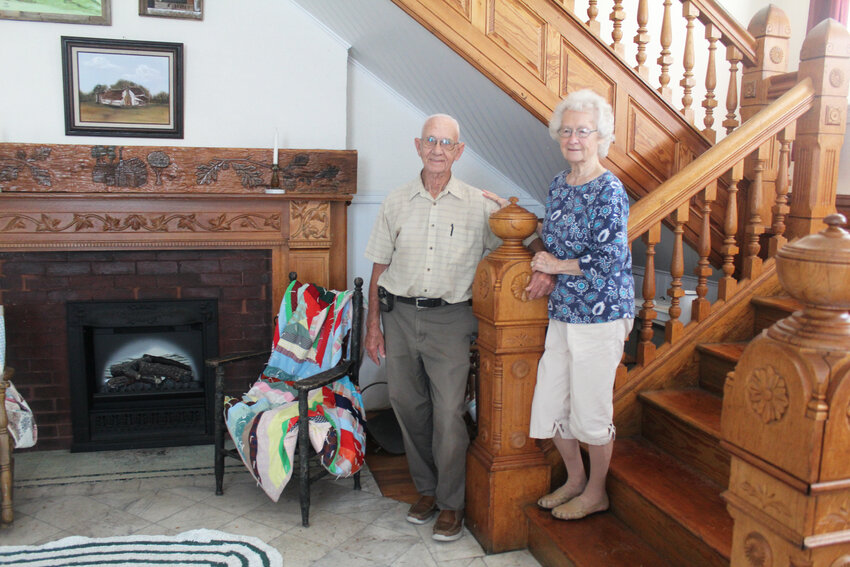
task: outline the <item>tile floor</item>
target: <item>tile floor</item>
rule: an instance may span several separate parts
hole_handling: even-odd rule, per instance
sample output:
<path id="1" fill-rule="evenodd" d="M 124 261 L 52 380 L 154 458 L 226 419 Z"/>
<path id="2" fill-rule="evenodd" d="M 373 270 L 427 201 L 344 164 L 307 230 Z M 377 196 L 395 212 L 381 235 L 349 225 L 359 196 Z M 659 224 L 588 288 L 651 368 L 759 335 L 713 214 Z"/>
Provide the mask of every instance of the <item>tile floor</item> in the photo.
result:
<path id="1" fill-rule="evenodd" d="M 186 447 L 71 454 L 66 451 L 48 451 L 17 454 L 15 462 L 14 525 L 0 531 L 0 545 L 39 544 L 71 535 L 102 537 L 126 534 L 171 535 L 192 529 L 205 528 L 255 536 L 276 547 L 283 554 L 285 567 L 319 566 L 512 567 L 538 566 L 537 562 L 527 550 L 487 556 L 466 529 L 464 537 L 450 544 L 431 540 L 432 523 L 417 527 L 404 520 L 408 504 L 382 497 L 372 475 L 365 468 L 361 477 L 362 491 L 353 491 L 351 479 L 323 479 L 313 486 L 309 529 L 301 527 L 297 483 L 292 481 L 277 504 L 272 502 L 256 485 L 240 463 L 228 458 L 223 496 L 214 496 L 213 446 Z"/>

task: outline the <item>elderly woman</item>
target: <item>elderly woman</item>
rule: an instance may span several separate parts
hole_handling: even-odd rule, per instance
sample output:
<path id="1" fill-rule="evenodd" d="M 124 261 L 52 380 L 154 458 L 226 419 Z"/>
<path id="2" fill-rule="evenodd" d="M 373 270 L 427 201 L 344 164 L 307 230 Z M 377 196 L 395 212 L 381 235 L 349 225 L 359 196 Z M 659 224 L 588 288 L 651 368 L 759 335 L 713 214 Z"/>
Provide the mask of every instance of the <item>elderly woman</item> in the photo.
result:
<path id="1" fill-rule="evenodd" d="M 588 89 L 571 93 L 557 106 L 549 123 L 550 134 L 558 143 L 569 166 L 556 176 L 550 185 L 542 228 L 542 239 L 547 251 L 537 252 L 531 263 L 533 271 L 555 275 L 556 281 L 548 302 L 549 323 L 544 352 L 540 361 L 531 413 L 530 436 L 536 438 L 552 438 L 566 466 L 568 478 L 564 485 L 539 499 L 539 506 L 550 509 L 556 518 L 568 520 L 607 510 L 609 504 L 605 484 L 615 436 L 613 421 L 613 384 L 625 341 L 633 325 L 634 295 L 630 252 L 626 233 L 629 202 L 622 183 L 600 163 L 613 140 L 614 122 L 611 106 L 599 95 Z M 587 443 L 590 463 L 589 479 L 586 475 L 580 451 L 579 442 Z"/>

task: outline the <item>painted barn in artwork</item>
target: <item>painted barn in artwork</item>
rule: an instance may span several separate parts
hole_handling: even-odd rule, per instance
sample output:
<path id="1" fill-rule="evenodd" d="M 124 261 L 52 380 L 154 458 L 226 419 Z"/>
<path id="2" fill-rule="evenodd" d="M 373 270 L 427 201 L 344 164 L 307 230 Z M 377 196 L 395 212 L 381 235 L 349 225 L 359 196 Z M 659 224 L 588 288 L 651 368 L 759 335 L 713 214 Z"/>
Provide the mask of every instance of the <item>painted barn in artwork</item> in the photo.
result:
<path id="1" fill-rule="evenodd" d="M 121 89 L 112 89 L 97 94 L 97 103 L 113 106 L 123 107 L 132 106 L 145 106 L 148 102 L 146 93 L 140 87 L 128 87 Z"/>

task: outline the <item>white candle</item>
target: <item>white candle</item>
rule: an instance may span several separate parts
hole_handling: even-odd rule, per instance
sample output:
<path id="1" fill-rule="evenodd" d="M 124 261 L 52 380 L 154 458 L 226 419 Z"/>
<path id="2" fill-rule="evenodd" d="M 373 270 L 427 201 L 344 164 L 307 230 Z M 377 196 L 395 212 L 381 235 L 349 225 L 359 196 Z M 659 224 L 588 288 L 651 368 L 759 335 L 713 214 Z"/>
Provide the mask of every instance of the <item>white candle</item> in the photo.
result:
<path id="1" fill-rule="evenodd" d="M 278 133 L 276 129 L 275 134 L 274 141 L 273 160 L 273 164 L 276 165 L 278 164 Z"/>

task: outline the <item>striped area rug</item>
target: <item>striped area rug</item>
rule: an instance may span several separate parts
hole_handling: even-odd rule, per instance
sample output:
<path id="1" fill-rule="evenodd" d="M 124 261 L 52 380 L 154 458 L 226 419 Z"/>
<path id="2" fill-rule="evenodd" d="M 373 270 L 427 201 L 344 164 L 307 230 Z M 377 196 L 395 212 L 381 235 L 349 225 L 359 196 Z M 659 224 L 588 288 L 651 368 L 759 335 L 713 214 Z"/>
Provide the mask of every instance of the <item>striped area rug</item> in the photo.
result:
<path id="1" fill-rule="evenodd" d="M 278 551 L 256 538 L 211 530 L 201 529 L 187 532 L 174 536 L 134 536 L 95 538 L 73 536 L 39 546 L 11 546 L 0 547 L 0 565 L 7 566 L 48 567 L 119 566 L 194 567 L 283 567 L 282 557 Z"/>

